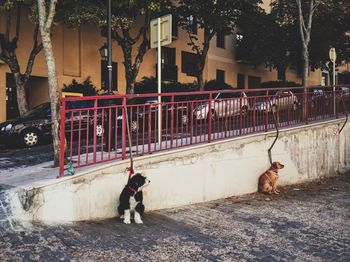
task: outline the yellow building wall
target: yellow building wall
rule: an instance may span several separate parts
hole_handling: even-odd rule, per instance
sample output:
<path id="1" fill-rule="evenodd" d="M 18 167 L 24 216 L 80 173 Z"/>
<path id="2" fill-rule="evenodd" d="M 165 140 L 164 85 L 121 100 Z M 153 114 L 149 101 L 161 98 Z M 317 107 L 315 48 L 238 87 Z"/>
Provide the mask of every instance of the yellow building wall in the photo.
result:
<path id="1" fill-rule="evenodd" d="M 106 41 L 106 38 L 101 37 L 99 28 L 97 26 L 87 25 L 75 30 L 59 25 L 53 28 L 52 34 L 52 38 L 56 62 L 56 66 L 59 88 L 62 88 L 64 84 L 70 84 L 73 78 L 80 82 L 84 81 L 90 75 L 92 83 L 98 88 L 101 88 L 101 60 L 99 49 Z M 237 86 L 237 73 L 245 74 L 246 78 L 245 88 L 248 88 L 248 75 L 261 77 L 261 82 L 273 80 L 276 80 L 277 74 L 275 70 L 270 71 L 269 69 L 262 67 L 256 69 L 250 66 L 235 62 L 235 54 L 234 45 L 235 35 L 226 36 L 225 45 L 225 49 L 216 48 L 216 37 L 212 38 L 211 46 L 208 54 L 206 66 L 204 70 L 204 80 L 211 80 L 216 78 L 216 70 L 220 69 L 225 71 L 226 82 L 235 87 Z M 24 16 L 18 44 L 17 54 L 22 72 L 24 72 L 32 46 L 32 42 L 34 27 Z M 176 48 L 176 63 L 178 67 L 178 82 L 195 82 L 196 78 L 181 72 L 181 55 L 182 51 L 193 52 L 188 44 L 189 40 L 187 32 L 183 30 L 179 29 L 178 36 L 168 47 Z M 48 101 L 47 81 L 40 79 L 35 79 L 29 86 L 28 101 L 31 108 L 43 102 Z M 117 67 L 118 93 L 125 93 L 126 87 L 123 52 L 114 40 L 113 43 L 113 62 L 117 62 Z M 156 50 L 152 49 L 145 54 L 137 79 L 138 82 L 145 76 L 156 76 Z M 6 73 L 9 73 L 8 65 L 0 63 L 0 123 L 6 119 Z M 33 69 L 32 76 L 47 78 L 47 69 L 43 51 L 36 58 Z M 321 83 L 321 75 L 320 71 L 310 73 L 310 84 L 315 85 Z M 292 69 L 287 72 L 287 80 L 290 81 L 300 82 L 300 79 Z M 0 32 L 4 32 L 4 17 L 0 12 Z M 201 42 L 203 38 L 203 30 L 198 30 L 198 41 Z M 134 46 L 132 56 L 134 61 L 136 55 L 138 46 Z M 141 20 L 137 20 L 135 26 L 140 25 Z M 268 1 L 264 1 L 266 6 Z M 134 30 L 133 34 L 137 34 Z"/>

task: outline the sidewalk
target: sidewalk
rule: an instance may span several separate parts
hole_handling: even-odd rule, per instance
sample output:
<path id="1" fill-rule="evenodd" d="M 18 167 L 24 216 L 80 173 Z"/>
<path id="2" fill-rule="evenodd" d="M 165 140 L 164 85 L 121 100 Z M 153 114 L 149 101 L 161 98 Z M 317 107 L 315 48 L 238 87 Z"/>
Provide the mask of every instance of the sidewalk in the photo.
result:
<path id="1" fill-rule="evenodd" d="M 102 221 L 76 223 L 69 225 L 48 227 L 41 225 L 34 225 L 30 228 L 19 232 L 9 232 L 0 237 L 0 261 L 140 261 L 348 261 L 350 256 L 350 172 L 347 175 L 325 180 L 321 180 L 308 184 L 281 188 L 281 194 L 270 196 L 254 194 L 215 201 L 154 212 L 146 212 L 143 225 L 125 225 L 118 219 Z"/>

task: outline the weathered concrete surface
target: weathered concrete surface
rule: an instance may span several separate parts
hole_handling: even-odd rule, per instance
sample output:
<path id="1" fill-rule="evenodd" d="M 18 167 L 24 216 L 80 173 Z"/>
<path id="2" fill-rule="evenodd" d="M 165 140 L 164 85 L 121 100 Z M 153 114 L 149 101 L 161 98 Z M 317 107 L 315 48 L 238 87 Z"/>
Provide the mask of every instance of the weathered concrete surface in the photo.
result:
<path id="1" fill-rule="evenodd" d="M 207 145 L 202 145 L 190 148 L 142 157 L 136 160 L 136 170 L 145 173 L 152 182 L 145 192 L 144 201 L 149 210 L 155 210 L 214 200 L 235 195 L 239 195 L 256 192 L 259 175 L 267 169 L 269 165 L 267 150 L 270 146 L 274 138 L 274 132 L 218 142 Z M 84 174 L 64 178 L 43 186 L 36 186 L 30 194 L 20 192 L 21 204 L 18 200 L 17 192 L 12 192 L 13 205 L 16 216 L 30 220 L 54 222 L 61 221 L 72 221 L 108 218 L 115 217 L 118 197 L 127 180 L 124 170 L 130 164 L 127 160 Z M 285 186 L 326 176 L 332 176 L 350 169 L 350 125 L 346 126 L 341 136 L 335 133 L 344 120 L 338 120 L 281 131 L 280 136 L 272 152 L 273 160 L 277 160 L 285 164 L 285 168 L 280 172 L 280 183 Z"/>
<path id="2" fill-rule="evenodd" d="M 258 194 L 249 195 L 171 209 L 146 213 L 143 225 L 125 225 L 118 219 L 95 222 L 82 222 L 66 225 L 48 227 L 37 224 L 26 230 L 15 232 L 7 230 L 0 237 L 0 261 L 169 261 L 310 261 L 349 261 L 350 257 L 350 174 L 315 182 L 311 184 L 282 188 L 280 196 L 269 196 Z"/>

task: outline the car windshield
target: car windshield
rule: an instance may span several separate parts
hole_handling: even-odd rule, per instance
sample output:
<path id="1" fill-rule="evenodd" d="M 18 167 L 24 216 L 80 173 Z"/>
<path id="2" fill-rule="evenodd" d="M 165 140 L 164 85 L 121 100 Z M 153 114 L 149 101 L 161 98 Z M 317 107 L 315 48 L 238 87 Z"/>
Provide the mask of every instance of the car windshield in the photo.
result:
<path id="1" fill-rule="evenodd" d="M 48 109 L 46 108 L 50 105 L 47 103 L 43 103 L 45 104 L 41 104 L 35 107 L 31 110 L 27 112 L 22 116 L 25 117 L 31 117 L 39 115 L 44 111 L 42 110 Z"/>

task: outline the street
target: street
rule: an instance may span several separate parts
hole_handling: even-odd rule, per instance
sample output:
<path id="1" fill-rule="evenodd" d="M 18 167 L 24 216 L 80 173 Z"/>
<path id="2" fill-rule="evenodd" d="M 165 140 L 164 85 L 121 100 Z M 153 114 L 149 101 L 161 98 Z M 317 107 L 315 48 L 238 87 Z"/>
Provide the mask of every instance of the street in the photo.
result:
<path id="1" fill-rule="evenodd" d="M 105 221 L 83 222 L 66 225 L 58 225 L 48 226 L 37 224 L 14 231 L 7 228 L 0 230 L 0 261 L 350 261 L 350 173 L 344 176 L 319 180 L 309 184 L 292 186 L 281 188 L 281 194 L 270 196 L 257 193 L 240 197 L 233 197 L 206 203 L 146 213 L 143 225 L 125 225 L 118 218 Z"/>

